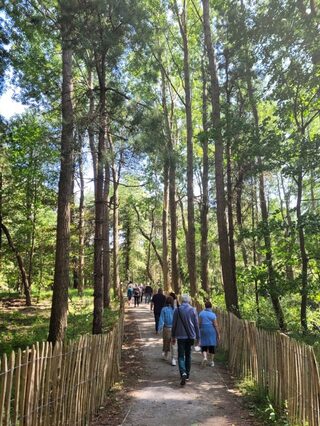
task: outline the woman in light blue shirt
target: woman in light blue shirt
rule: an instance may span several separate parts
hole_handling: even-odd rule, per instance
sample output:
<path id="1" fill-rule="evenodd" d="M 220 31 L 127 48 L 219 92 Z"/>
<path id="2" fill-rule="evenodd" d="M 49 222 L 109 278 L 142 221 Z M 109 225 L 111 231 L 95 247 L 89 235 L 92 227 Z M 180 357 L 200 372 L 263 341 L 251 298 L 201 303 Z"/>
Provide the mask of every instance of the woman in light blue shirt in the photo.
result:
<path id="1" fill-rule="evenodd" d="M 173 318 L 174 306 L 174 300 L 170 295 L 166 299 L 166 306 L 162 308 L 159 321 L 159 331 L 163 330 L 163 348 L 162 357 L 167 360 L 169 352 L 171 353 L 171 365 L 175 366 L 176 364 L 174 346 L 171 341 L 171 334 Z"/>
<path id="2" fill-rule="evenodd" d="M 212 310 L 212 305 L 210 301 L 206 301 L 205 304 L 205 309 L 200 312 L 199 317 L 201 350 L 203 357 L 202 366 L 205 366 L 208 360 L 207 356 L 209 352 L 210 360 L 210 364 L 213 368 L 214 364 L 214 359 L 215 347 L 217 346 L 217 342 L 220 338 L 220 335 L 217 322 L 217 318 L 216 314 Z"/>

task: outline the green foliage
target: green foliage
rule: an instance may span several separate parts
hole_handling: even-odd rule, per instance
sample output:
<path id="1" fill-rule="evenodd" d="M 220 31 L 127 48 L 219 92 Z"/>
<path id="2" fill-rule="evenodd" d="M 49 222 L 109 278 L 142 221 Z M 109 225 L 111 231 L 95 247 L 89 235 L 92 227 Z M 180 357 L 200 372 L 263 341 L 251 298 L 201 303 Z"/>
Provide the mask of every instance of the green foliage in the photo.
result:
<path id="1" fill-rule="evenodd" d="M 280 426 L 289 426 L 289 422 L 286 415 L 285 406 L 281 412 L 279 412 L 275 408 L 267 395 L 264 390 L 258 387 L 251 379 L 245 379 L 236 384 L 242 394 L 244 395 L 247 407 L 260 419 L 264 422 L 269 425 L 274 424 Z"/>

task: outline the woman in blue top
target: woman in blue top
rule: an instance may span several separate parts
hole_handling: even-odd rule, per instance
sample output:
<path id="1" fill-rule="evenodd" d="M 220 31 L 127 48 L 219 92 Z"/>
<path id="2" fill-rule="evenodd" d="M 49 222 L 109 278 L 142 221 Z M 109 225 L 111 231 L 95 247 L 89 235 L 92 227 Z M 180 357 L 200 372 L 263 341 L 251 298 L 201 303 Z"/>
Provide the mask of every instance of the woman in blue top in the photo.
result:
<path id="1" fill-rule="evenodd" d="M 159 326 L 158 330 L 161 331 L 163 328 L 163 350 L 162 355 L 164 359 L 168 359 L 169 350 L 171 354 L 171 365 L 175 366 L 176 364 L 175 356 L 174 351 L 174 346 L 171 341 L 171 334 L 173 319 L 174 305 L 174 301 L 173 297 L 169 296 L 166 299 L 166 306 L 162 308 L 159 321 Z"/>
<path id="2" fill-rule="evenodd" d="M 214 364 L 214 359 L 215 347 L 217 346 L 217 342 L 220 338 L 220 335 L 217 322 L 217 318 L 216 314 L 212 312 L 212 305 L 210 301 L 205 301 L 205 309 L 200 312 L 199 317 L 200 334 L 201 350 L 203 357 L 202 366 L 205 366 L 208 360 L 208 352 L 210 357 L 210 364 L 213 368 Z"/>

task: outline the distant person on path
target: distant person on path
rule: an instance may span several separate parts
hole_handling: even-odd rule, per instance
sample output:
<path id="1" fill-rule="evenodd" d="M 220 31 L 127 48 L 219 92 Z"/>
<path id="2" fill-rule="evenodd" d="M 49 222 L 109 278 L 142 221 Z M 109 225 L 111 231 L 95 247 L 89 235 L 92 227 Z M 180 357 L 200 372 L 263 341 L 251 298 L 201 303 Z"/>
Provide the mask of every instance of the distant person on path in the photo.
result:
<path id="1" fill-rule="evenodd" d="M 174 300 L 170 295 L 166 299 L 166 306 L 162 308 L 159 321 L 159 332 L 163 330 L 163 348 L 162 357 L 167 360 L 170 351 L 171 357 L 171 365 L 176 366 L 176 361 L 174 351 L 174 346 L 171 339 L 171 334 L 173 318 L 174 306 Z"/>
<path id="2" fill-rule="evenodd" d="M 155 331 L 157 335 L 158 333 L 158 328 L 161 311 L 163 307 L 164 307 L 166 303 L 166 298 L 164 294 L 163 296 L 163 292 L 162 288 L 159 288 L 157 294 L 153 295 L 152 299 L 151 300 L 151 305 L 150 309 L 153 310 L 154 314 L 155 322 Z"/>
<path id="3" fill-rule="evenodd" d="M 138 285 L 136 285 L 133 290 L 134 302 L 134 307 L 139 306 L 140 302 L 140 289 Z"/>
<path id="4" fill-rule="evenodd" d="M 143 302 L 143 298 L 145 290 L 145 286 L 142 284 L 139 286 L 140 290 L 140 300 L 141 304 Z"/>
<path id="5" fill-rule="evenodd" d="M 199 329 L 198 316 L 195 309 L 190 304 L 191 299 L 189 295 L 185 294 L 182 297 L 182 303 L 174 312 L 172 330 L 172 343 L 175 344 L 176 338 L 178 343 L 178 362 L 181 379 L 180 383 L 183 387 L 189 378 L 191 366 L 191 348 L 195 341 L 199 342 L 200 333 Z"/>
<path id="6" fill-rule="evenodd" d="M 146 284 L 145 291 L 145 301 L 146 305 L 147 303 L 149 304 L 151 300 L 153 292 L 153 291 L 152 287 L 148 284 L 147 286 Z"/>
<path id="7" fill-rule="evenodd" d="M 217 318 L 216 314 L 212 310 L 212 305 L 210 301 L 205 301 L 205 309 L 201 311 L 199 315 L 200 333 L 200 343 L 202 355 L 203 355 L 202 366 L 206 366 L 208 359 L 208 353 L 209 355 L 210 366 L 213 367 L 214 365 L 214 360 L 215 348 L 220 338 L 220 335 L 217 322 Z"/>
<path id="8" fill-rule="evenodd" d="M 127 293 L 128 305 L 131 306 L 131 301 L 133 294 L 133 287 L 130 281 L 129 283 L 129 287 L 128 285 Z"/>
<path id="9" fill-rule="evenodd" d="M 169 295 L 173 298 L 174 302 L 174 307 L 175 309 L 178 305 L 177 297 L 175 293 L 174 292 L 170 292 Z"/>

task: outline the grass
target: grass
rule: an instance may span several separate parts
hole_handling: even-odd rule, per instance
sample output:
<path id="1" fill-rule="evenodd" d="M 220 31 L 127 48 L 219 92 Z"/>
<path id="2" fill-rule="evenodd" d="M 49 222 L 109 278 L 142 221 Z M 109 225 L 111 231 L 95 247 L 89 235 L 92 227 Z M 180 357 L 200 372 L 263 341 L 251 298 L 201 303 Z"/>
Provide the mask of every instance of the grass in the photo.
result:
<path id="1" fill-rule="evenodd" d="M 39 302 L 30 307 L 26 307 L 22 298 L 17 294 L 13 294 L 1 293 L 1 300 L 9 298 L 14 302 L 14 306 L 4 306 L 0 307 L 0 355 L 4 353 L 8 354 L 13 350 L 22 349 L 22 350 L 38 341 L 47 340 L 50 316 L 51 297 L 52 293 L 50 291 L 40 293 Z M 91 334 L 92 324 L 93 300 L 93 289 L 85 289 L 83 297 L 79 297 L 76 290 L 71 289 L 69 293 L 69 304 L 68 321 L 66 335 L 66 339 L 75 339 L 82 334 Z M 120 313 L 115 305 L 109 309 L 105 309 L 103 317 L 103 331 L 107 332 L 117 320 Z"/>

